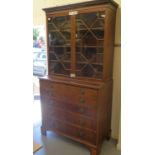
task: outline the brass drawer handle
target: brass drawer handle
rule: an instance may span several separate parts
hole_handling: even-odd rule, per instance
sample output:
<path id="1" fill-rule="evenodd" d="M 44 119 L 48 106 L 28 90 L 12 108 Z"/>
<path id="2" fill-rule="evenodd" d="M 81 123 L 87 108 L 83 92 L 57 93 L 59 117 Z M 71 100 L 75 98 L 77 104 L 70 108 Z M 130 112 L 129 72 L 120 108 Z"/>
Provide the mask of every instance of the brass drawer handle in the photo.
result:
<path id="1" fill-rule="evenodd" d="M 85 111 L 85 109 L 84 108 L 80 108 L 79 111 L 80 113 L 84 113 Z"/>
<path id="2" fill-rule="evenodd" d="M 50 97 L 54 95 L 53 92 L 48 92 L 48 96 L 50 96 Z"/>
<path id="3" fill-rule="evenodd" d="M 81 104 L 84 104 L 85 102 L 85 100 L 81 98 L 80 101 Z"/>
<path id="4" fill-rule="evenodd" d="M 85 90 L 82 88 L 80 91 L 83 96 L 85 94 Z"/>
<path id="5" fill-rule="evenodd" d="M 81 131 L 80 132 L 79 130 L 78 135 L 80 138 L 84 138 L 85 134 Z"/>

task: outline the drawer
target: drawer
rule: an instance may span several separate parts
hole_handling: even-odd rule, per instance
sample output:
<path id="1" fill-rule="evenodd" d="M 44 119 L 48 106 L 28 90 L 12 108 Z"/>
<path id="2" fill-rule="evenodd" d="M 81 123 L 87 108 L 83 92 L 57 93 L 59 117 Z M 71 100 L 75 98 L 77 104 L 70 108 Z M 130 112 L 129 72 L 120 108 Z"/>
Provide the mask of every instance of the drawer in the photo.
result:
<path id="1" fill-rule="evenodd" d="M 47 117 L 54 118 L 61 120 L 65 122 L 68 122 L 75 125 L 82 126 L 83 128 L 87 128 L 92 130 L 96 130 L 96 120 L 92 119 L 90 119 L 87 117 L 81 116 L 77 114 L 70 112 L 60 109 L 52 107 L 53 108 L 49 108 L 48 106 L 44 106 L 42 107 L 43 109 L 43 118 L 49 116 Z"/>
<path id="2" fill-rule="evenodd" d="M 48 81 L 42 81 L 40 87 L 41 94 L 45 96 L 46 97 L 50 98 L 54 97 L 58 98 L 63 101 L 66 101 L 71 103 L 85 105 L 95 107 L 97 102 L 98 91 L 94 89 L 86 88 L 82 87 L 78 87 L 70 85 L 61 84 L 55 83 Z"/>
<path id="3" fill-rule="evenodd" d="M 53 83 L 50 81 L 46 81 L 42 80 L 44 81 L 40 81 L 40 90 L 41 94 L 45 95 L 47 97 L 61 97 L 62 100 L 66 100 L 67 99 L 65 93 L 66 90 L 65 85 L 57 84 L 58 83 Z"/>
<path id="4" fill-rule="evenodd" d="M 58 132 L 72 137 L 80 140 L 86 141 L 90 143 L 95 145 L 96 143 L 96 132 L 91 131 L 86 129 L 83 129 L 79 127 L 72 125 L 68 123 L 66 123 L 57 119 L 47 118 L 47 117 L 43 119 L 43 126 L 47 128 L 48 130 L 52 130 L 53 128 L 53 130 Z"/>
<path id="5" fill-rule="evenodd" d="M 65 91 L 67 92 L 66 95 L 71 102 L 73 102 L 77 104 L 83 104 L 83 105 L 85 104 L 93 106 L 96 105 L 97 101 L 97 90 L 85 88 L 83 87 L 70 86 L 69 84 L 68 89 L 70 91 Z"/>
<path id="6" fill-rule="evenodd" d="M 93 119 L 96 119 L 97 115 L 97 110 L 96 108 L 88 107 L 87 107 L 83 105 L 73 104 L 66 102 L 64 102 L 56 100 L 52 99 L 54 100 L 47 100 L 47 98 L 45 98 L 43 103 L 43 100 L 42 103 L 42 109 L 46 108 L 46 107 L 50 109 L 54 108 L 58 108 L 63 110 L 66 111 L 75 113 L 85 116 L 89 117 Z"/>

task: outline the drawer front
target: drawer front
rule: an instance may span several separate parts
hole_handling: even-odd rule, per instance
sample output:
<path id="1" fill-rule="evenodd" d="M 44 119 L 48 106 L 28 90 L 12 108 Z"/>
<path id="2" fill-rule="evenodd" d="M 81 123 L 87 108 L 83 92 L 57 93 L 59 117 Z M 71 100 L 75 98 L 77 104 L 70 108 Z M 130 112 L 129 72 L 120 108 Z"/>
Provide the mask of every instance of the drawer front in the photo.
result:
<path id="1" fill-rule="evenodd" d="M 83 140 L 95 145 L 96 143 L 96 132 L 90 131 L 86 129 L 83 129 L 79 127 L 77 127 L 68 123 L 66 123 L 57 119 L 53 119 L 49 118 L 45 117 L 47 118 L 44 118 L 43 122 L 43 126 L 45 126 L 48 130 L 52 130 L 53 129 L 54 131 L 58 131 L 60 133 L 70 136 L 74 138 L 76 138 L 80 140 Z"/>
<path id="2" fill-rule="evenodd" d="M 95 107 L 97 103 L 97 99 L 98 91 L 94 89 L 92 89 L 81 87 L 77 87 L 75 86 L 62 84 L 54 83 L 50 81 L 41 81 L 40 84 L 41 90 L 41 94 L 43 94 L 50 98 L 50 97 L 54 97 L 59 98 L 63 101 L 66 101 L 72 103 L 84 105 Z"/>
<path id="3" fill-rule="evenodd" d="M 73 104 L 69 104 L 71 103 L 59 101 L 55 99 L 51 100 L 49 100 L 46 98 L 41 98 L 42 102 L 41 100 L 42 104 L 42 108 L 44 108 L 44 106 L 50 109 L 55 108 L 53 107 L 57 108 L 70 112 L 76 113 L 84 116 L 90 117 L 91 119 L 95 119 L 96 121 L 97 113 L 97 109 L 89 107 L 87 107 L 83 105 Z"/>
<path id="4" fill-rule="evenodd" d="M 49 81 L 41 80 L 40 83 L 41 94 L 43 94 L 49 97 L 60 97 L 61 95 L 61 99 L 64 100 L 65 100 L 66 96 L 65 98 L 65 92 L 66 90 L 65 85 L 57 84 L 53 83 Z"/>
<path id="5" fill-rule="evenodd" d="M 97 90 L 90 89 L 82 87 L 68 86 L 68 90 L 67 88 L 68 91 L 66 91 L 66 96 L 71 102 L 75 102 L 74 103 L 83 105 L 96 106 L 97 100 Z"/>
<path id="6" fill-rule="evenodd" d="M 52 107 L 52 108 L 47 107 L 49 106 L 42 106 L 43 114 L 43 118 L 46 118 L 48 116 L 50 118 L 55 118 L 61 120 L 65 122 L 68 122 L 75 125 L 82 126 L 83 128 L 87 128 L 92 130 L 96 130 L 96 120 L 92 119 L 90 119 L 87 117 L 81 116 L 71 112 L 68 112 L 64 110 Z"/>

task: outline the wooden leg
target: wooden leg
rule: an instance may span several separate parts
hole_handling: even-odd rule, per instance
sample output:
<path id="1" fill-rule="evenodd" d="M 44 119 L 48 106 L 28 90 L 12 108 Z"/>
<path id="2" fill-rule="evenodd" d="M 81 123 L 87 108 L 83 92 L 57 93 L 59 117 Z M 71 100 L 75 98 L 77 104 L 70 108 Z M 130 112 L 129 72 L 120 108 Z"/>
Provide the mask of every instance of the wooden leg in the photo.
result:
<path id="1" fill-rule="evenodd" d="M 91 148 L 91 155 L 98 155 L 97 150 L 98 149 Z"/>
<path id="2" fill-rule="evenodd" d="M 106 140 L 108 140 L 109 141 L 111 137 L 111 131 L 110 129 L 107 135 Z"/>
<path id="3" fill-rule="evenodd" d="M 106 138 L 107 141 L 109 141 L 111 137 L 108 135 Z"/>
<path id="4" fill-rule="evenodd" d="M 41 128 L 41 133 L 46 136 L 46 128 L 42 127 Z"/>
<path id="5" fill-rule="evenodd" d="M 101 153 L 101 147 L 102 145 L 98 147 L 97 152 L 98 155 Z"/>

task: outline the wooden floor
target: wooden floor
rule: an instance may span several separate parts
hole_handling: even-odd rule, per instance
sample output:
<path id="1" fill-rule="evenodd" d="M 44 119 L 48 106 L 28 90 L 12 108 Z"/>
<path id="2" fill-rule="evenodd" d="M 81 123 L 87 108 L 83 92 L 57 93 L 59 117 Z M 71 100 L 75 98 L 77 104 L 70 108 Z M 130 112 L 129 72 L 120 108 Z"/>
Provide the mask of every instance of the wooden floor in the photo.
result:
<path id="1" fill-rule="evenodd" d="M 37 143 L 34 141 L 33 142 L 33 153 L 39 150 L 42 146 L 41 144 Z"/>

